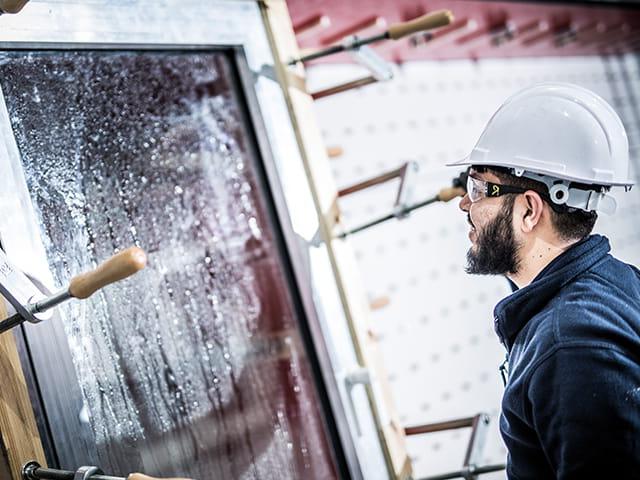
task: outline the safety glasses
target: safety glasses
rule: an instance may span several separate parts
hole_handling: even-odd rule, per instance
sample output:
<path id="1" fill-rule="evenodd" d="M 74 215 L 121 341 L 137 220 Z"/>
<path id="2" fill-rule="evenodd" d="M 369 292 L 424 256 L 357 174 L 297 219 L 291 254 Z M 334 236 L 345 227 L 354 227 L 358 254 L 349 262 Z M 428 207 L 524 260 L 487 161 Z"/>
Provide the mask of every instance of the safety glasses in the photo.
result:
<path id="1" fill-rule="evenodd" d="M 476 202 L 481 199 L 487 197 L 497 197 L 511 193 L 525 193 L 528 189 L 493 183 L 476 178 L 475 178 L 470 175 L 467 178 L 467 193 L 471 202 Z"/>

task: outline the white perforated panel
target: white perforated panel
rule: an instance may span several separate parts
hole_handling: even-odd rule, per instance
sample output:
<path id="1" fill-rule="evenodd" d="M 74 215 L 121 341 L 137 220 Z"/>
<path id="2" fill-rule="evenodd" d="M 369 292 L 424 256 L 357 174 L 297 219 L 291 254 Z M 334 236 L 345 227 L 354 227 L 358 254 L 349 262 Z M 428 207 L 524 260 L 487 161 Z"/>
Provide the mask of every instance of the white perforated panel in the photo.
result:
<path id="1" fill-rule="evenodd" d="M 394 220 L 351 237 L 367 290 L 371 298 L 389 295 L 391 304 L 372 313 L 373 330 L 378 333 L 396 404 L 405 426 L 469 416 L 481 411 L 492 413 L 492 426 L 484 452 L 484 460 L 491 463 L 504 462 L 505 452 L 496 426 L 503 386 L 497 368 L 505 355 L 492 329 L 492 306 L 510 292 L 505 279 L 469 276 L 463 270 L 468 241 L 465 217 L 454 202 L 424 207 L 402 222 Z M 341 145 L 345 155 L 332 160 L 333 173 L 341 188 L 391 169 L 408 160 L 417 160 L 421 169 L 414 200 L 431 197 L 442 187 L 448 186 L 458 170 L 444 167 L 444 163 L 463 157 L 469 152 L 491 115 L 508 96 L 519 89 L 542 81 L 569 81 L 597 91 L 617 109 L 627 127 L 635 166 L 633 176 L 638 179 L 637 153 L 640 137 L 638 64 L 636 58 L 614 59 L 586 57 L 579 58 L 441 62 L 408 64 L 396 72 L 395 80 L 316 101 L 316 108 L 327 146 Z M 409 438 L 416 478 L 461 468 L 469 431 L 461 430 Z M 610 236 L 615 254 L 629 263 L 640 264 L 639 188 L 617 194 L 619 205 L 616 216 L 600 218 L 595 230 Z M 396 182 L 345 198 L 341 203 L 346 225 L 352 227 L 391 210 L 397 186 Z M 319 66 L 308 71 L 310 92 L 363 74 L 358 66 Z M 504 473 L 482 476 L 483 480 L 504 478 Z"/>

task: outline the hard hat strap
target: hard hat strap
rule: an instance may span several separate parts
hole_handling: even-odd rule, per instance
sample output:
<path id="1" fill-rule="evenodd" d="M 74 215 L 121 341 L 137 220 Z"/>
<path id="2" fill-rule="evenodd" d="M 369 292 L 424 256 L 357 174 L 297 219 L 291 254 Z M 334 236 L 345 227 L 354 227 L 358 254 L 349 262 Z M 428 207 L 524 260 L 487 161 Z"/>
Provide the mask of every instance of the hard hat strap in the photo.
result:
<path id="1" fill-rule="evenodd" d="M 617 203 L 614 197 L 604 192 L 598 192 L 591 190 L 569 189 L 570 194 L 569 199 L 566 203 L 569 207 L 579 208 L 588 211 L 595 211 L 610 214 L 616 213 Z"/>
<path id="2" fill-rule="evenodd" d="M 597 191 L 594 189 L 580 189 L 571 187 L 571 182 L 541 174 L 524 171 L 526 172 L 517 172 L 522 176 L 543 183 L 547 186 L 550 201 L 557 205 L 562 205 L 587 211 L 595 211 L 610 214 L 614 214 L 617 206 L 615 198 L 603 191 Z"/>

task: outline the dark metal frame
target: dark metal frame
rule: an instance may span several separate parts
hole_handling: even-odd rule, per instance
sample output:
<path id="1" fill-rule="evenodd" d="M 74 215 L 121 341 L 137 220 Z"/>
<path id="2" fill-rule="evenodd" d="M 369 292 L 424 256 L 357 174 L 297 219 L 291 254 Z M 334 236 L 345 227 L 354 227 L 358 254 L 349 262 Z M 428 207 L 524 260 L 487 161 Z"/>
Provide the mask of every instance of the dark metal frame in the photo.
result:
<path id="1" fill-rule="evenodd" d="M 313 375 L 329 444 L 338 474 L 342 478 L 362 479 L 355 446 L 352 439 L 315 307 L 310 283 L 308 262 L 301 246 L 301 238 L 297 236 L 291 225 L 289 214 L 253 85 L 257 74 L 250 69 L 242 45 L 206 45 L 84 44 L 57 44 L 54 49 L 40 43 L 27 44 L 23 43 L 17 48 L 4 48 L 3 51 L 43 51 L 64 50 L 85 51 L 106 50 L 115 51 L 128 50 L 161 52 L 172 51 L 202 52 L 223 50 L 230 53 L 233 74 L 239 81 L 232 90 L 240 108 L 240 113 L 245 120 L 246 133 L 257 182 L 260 186 L 266 211 L 287 284 L 292 285 L 290 296 Z M 58 390 L 55 379 L 38 377 L 38 367 L 31 351 L 40 343 L 66 345 L 60 317 L 54 313 L 53 319 L 38 325 L 24 325 L 15 334 L 47 461 L 52 466 L 60 466 L 60 455 L 55 448 L 49 419 L 46 415 L 42 391 L 53 392 L 54 398 L 49 400 L 59 402 L 70 393 Z M 74 371 L 69 352 L 55 351 L 61 375 Z M 77 430 L 79 443 L 83 443 L 80 428 L 64 425 L 64 429 Z"/>
<path id="2" fill-rule="evenodd" d="M 290 225 L 286 204 L 270 150 L 264 125 L 253 89 L 249 87 L 249 82 L 253 81 L 253 76 L 240 49 L 236 49 L 235 59 L 246 100 L 246 110 L 253 126 L 254 144 L 259 150 L 252 158 L 261 158 L 257 170 L 264 169 L 262 175 L 268 184 L 264 192 L 272 197 L 266 206 L 273 206 L 271 213 L 273 231 L 280 235 L 281 254 L 288 278 L 298 287 L 292 299 L 300 315 L 300 331 L 308 353 L 310 364 L 317 381 L 317 392 L 322 404 L 322 409 L 325 416 L 329 438 L 334 444 L 337 465 L 341 478 L 353 478 L 362 477 L 359 467 L 354 472 L 353 467 L 357 466 L 356 450 L 351 438 L 329 356 L 313 301 L 313 295 L 310 285 L 308 261 L 300 248 L 302 239 L 298 238 Z M 342 444 L 342 449 L 335 448 Z"/>
<path id="3" fill-rule="evenodd" d="M 460 478 L 467 480 L 477 480 L 478 475 L 504 470 L 507 467 L 503 464 L 499 464 L 478 466 L 477 464 L 482 453 L 487 432 L 490 421 L 489 415 L 485 413 L 479 413 L 474 416 L 435 423 L 408 427 L 405 428 L 405 435 L 410 436 L 470 427 L 471 433 L 467 447 L 463 463 L 463 468 L 460 470 L 422 478 L 419 480 L 444 480 Z"/>

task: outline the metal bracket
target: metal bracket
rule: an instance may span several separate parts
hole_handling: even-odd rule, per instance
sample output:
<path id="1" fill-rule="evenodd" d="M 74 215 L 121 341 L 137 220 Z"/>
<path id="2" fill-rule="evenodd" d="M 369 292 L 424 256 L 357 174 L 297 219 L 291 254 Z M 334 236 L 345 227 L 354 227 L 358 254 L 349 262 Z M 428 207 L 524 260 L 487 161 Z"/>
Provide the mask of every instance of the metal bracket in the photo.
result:
<path id="1" fill-rule="evenodd" d="M 361 65 L 368 69 L 377 81 L 386 81 L 393 78 L 393 72 L 390 64 L 387 62 L 371 48 L 367 46 L 361 46 L 361 47 L 349 50 L 349 52 L 354 59 Z M 353 39 L 358 39 L 354 35 Z"/>
<path id="2" fill-rule="evenodd" d="M 357 36 L 347 37 L 342 45 L 351 55 L 355 61 L 366 68 L 371 75 L 330 87 L 325 88 L 319 91 L 310 94 L 314 100 L 363 86 L 381 81 L 387 81 L 393 79 L 393 71 L 390 64 L 387 62 L 372 49 L 365 45 L 357 46 L 360 42 Z"/>
<path id="3" fill-rule="evenodd" d="M 414 161 L 409 161 L 403 165 L 400 177 L 400 183 L 394 206 L 394 213 L 397 218 L 405 218 L 409 213 L 407 210 L 413 199 L 413 194 L 415 189 L 416 179 L 419 169 L 419 164 Z"/>
<path id="4" fill-rule="evenodd" d="M 98 290 L 111 283 L 121 280 L 134 274 L 146 265 L 147 260 L 144 251 L 138 247 L 130 247 L 114 255 L 95 269 L 72 278 L 68 288 L 63 289 L 52 295 L 47 291 L 45 295 L 34 282 L 18 269 L 10 263 L 4 252 L 0 251 L 0 292 L 16 310 L 16 314 L 0 321 L 0 334 L 26 321 L 37 323 L 51 317 L 51 312 L 46 311 L 73 297 L 81 299 L 87 298 Z"/>
<path id="5" fill-rule="evenodd" d="M 337 194 L 339 198 L 396 178 L 400 178 L 400 185 L 392 213 L 384 215 L 357 227 L 337 234 L 336 238 L 345 238 L 350 235 L 380 224 L 394 218 L 400 220 L 408 216 L 411 212 L 436 202 L 448 202 L 454 198 L 463 196 L 466 192 L 466 182 L 468 171 L 463 172 L 457 177 L 453 179 L 452 186 L 440 190 L 434 197 L 415 203 L 411 203 L 418 167 L 417 162 L 409 161 L 397 169 L 340 190 Z"/>
<path id="6" fill-rule="evenodd" d="M 34 473 L 37 468 L 40 468 L 40 464 L 36 461 L 30 461 L 24 465 L 22 469 L 21 474 L 23 480 L 37 480 L 37 477 L 34 476 Z"/>
<path id="7" fill-rule="evenodd" d="M 370 371 L 366 368 L 362 367 L 358 367 L 345 374 L 344 379 L 344 383 L 347 391 L 347 395 L 350 409 L 353 417 L 355 430 L 358 437 L 362 436 L 362 430 L 358 419 L 357 410 L 354 403 L 352 393 L 353 388 L 358 385 L 371 385 L 372 380 Z"/>
<path id="8" fill-rule="evenodd" d="M 414 180 L 415 175 L 419 169 L 417 162 L 413 161 L 408 161 L 397 168 L 353 185 L 343 188 L 338 191 L 338 197 L 344 197 L 366 189 L 389 181 L 398 178 L 400 179 L 400 183 L 394 206 L 395 207 L 406 205 L 410 199 L 413 185 L 411 184 Z"/>
<path id="9" fill-rule="evenodd" d="M 93 475 L 103 474 L 102 470 L 97 467 L 93 466 L 81 466 L 76 472 L 73 480 L 90 480 Z"/>
<path id="10" fill-rule="evenodd" d="M 41 466 L 37 461 L 30 461 L 23 466 L 22 471 L 22 480 L 59 480 L 63 479 L 68 480 L 126 480 L 125 478 L 105 475 L 101 469 L 95 466 L 81 466 L 76 472 L 46 468 Z"/>
<path id="11" fill-rule="evenodd" d="M 466 480 L 477 480 L 478 475 L 502 470 L 506 467 L 502 464 L 479 466 L 490 421 L 490 417 L 485 413 L 480 413 L 472 417 L 464 418 L 443 422 L 405 428 L 405 435 L 415 435 L 461 428 L 471 427 L 472 430 L 465 456 L 463 467 L 461 470 L 423 478 L 422 480 L 443 480 L 459 478 L 463 478 Z"/>
<path id="12" fill-rule="evenodd" d="M 0 249 L 0 292 L 13 307 L 22 319 L 26 320 L 32 323 L 37 323 L 50 317 L 50 313 L 44 313 L 37 314 L 33 306 L 46 297 L 32 281 L 19 269 L 11 263 L 4 252 Z"/>
<path id="13" fill-rule="evenodd" d="M 464 467 L 474 466 L 481 464 L 481 458 L 487 435 L 490 422 L 490 417 L 485 413 L 480 413 L 473 418 L 471 437 L 470 437 L 467 450 L 464 461 Z M 475 480 L 476 476 L 472 476 L 471 479 Z"/>

